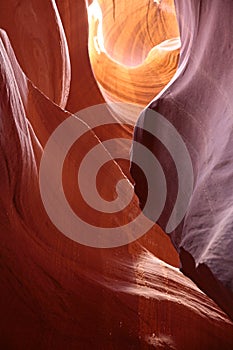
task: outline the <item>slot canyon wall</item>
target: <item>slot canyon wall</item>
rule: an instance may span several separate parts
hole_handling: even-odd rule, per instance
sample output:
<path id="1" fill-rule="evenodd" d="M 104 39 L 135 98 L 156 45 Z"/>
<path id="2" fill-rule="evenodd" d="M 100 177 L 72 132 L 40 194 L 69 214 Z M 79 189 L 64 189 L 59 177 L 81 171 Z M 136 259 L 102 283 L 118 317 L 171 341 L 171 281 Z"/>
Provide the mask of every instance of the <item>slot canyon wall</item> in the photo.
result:
<path id="1" fill-rule="evenodd" d="M 214 2 L 206 1 L 135 1 L 30 0 L 0 0 L 0 185 L 1 189 L 0 212 L 1 253 L 0 302 L 1 311 L 0 346 L 4 349 L 233 349 L 232 299 L 231 178 L 230 174 L 231 160 L 230 148 L 231 142 L 231 15 L 233 8 L 231 1 Z M 122 146 L 121 139 L 151 142 L 147 145 L 164 164 L 170 193 L 162 219 L 137 240 L 129 239 L 129 244 L 105 249 L 84 245 L 62 233 L 48 215 L 41 196 L 40 179 L 40 166 L 46 146 L 53 133 L 65 121 L 71 120 L 73 113 L 77 129 L 83 130 L 83 135 L 70 148 L 63 165 L 62 185 L 73 212 L 94 227 L 121 227 L 141 214 L 147 188 L 138 168 L 128 160 L 115 159 L 106 141 L 116 138 L 116 149 L 129 154 L 129 146 Z M 184 140 L 191 155 L 194 169 L 194 190 L 185 218 L 169 238 L 165 231 L 165 224 L 174 202 L 173 180 L 177 177 L 174 167 L 156 140 L 148 138 L 141 130 L 146 120 L 147 106 L 160 113 L 175 126 Z M 96 178 L 98 191 L 105 200 L 112 201 L 117 197 L 116 186 L 121 179 L 125 180 L 127 192 L 132 192 L 135 180 L 135 192 L 125 209 L 113 214 L 99 212 L 85 203 L 77 181 L 77 172 L 84 157 L 92 148 L 98 146 L 108 160 Z M 92 107 L 102 103 L 111 124 L 92 128 L 89 116 Z M 50 158 L 45 185 L 53 189 L 58 152 Z M 50 199 L 55 210 L 59 209 L 58 197 L 55 190 Z M 84 237 L 89 233 L 80 225 L 75 228 Z M 83 185 L 85 189 L 90 188 L 88 172 Z M 132 147 L 132 161 L 137 151 Z"/>

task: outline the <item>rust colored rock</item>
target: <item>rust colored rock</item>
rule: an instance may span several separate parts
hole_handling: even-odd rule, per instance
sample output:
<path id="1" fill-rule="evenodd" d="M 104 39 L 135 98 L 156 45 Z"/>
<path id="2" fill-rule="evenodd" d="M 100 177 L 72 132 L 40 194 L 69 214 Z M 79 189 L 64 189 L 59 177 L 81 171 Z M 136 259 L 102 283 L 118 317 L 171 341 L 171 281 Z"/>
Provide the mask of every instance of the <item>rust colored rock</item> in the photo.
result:
<path id="1" fill-rule="evenodd" d="M 29 2 L 25 1 L 8 0 L 10 1 L 0 1 L 0 27 L 6 31 L 8 35 L 17 58 L 24 72 L 33 83 L 39 89 L 54 102 L 64 108 L 69 94 L 70 82 L 70 61 L 67 43 L 64 31 L 55 1 L 51 0 L 44 2 L 34 0 Z"/>
<path id="2" fill-rule="evenodd" d="M 72 115 L 63 108 L 68 96 L 66 108 L 73 112 L 103 101 L 91 71 L 87 50 L 87 17 L 76 13 L 77 9 L 85 11 L 84 2 L 62 1 L 58 3 L 62 24 L 59 20 L 55 2 L 31 2 L 29 6 L 23 1 L 11 1 L 0 5 L 9 15 L 4 17 L 1 10 L 0 24 L 6 31 L 0 30 L 0 183 L 1 197 L 0 204 L 1 262 L 0 289 L 1 297 L 0 346 L 4 349 L 151 349 L 233 349 L 233 324 L 219 307 L 178 270 L 179 262 L 178 256 L 168 238 L 159 226 L 154 225 L 148 233 L 137 241 L 121 247 L 106 249 L 91 248 L 80 244 L 62 234 L 51 221 L 43 205 L 39 185 L 39 168 L 44 149 L 53 132 Z M 104 141 L 112 137 L 132 139 L 132 126 L 120 124 L 115 117 L 111 115 L 114 127 L 91 130 L 80 112 L 76 119 L 79 126 L 85 130 L 83 137 L 72 146 L 65 160 L 62 178 L 62 183 L 73 210 L 89 220 L 94 220 L 94 225 L 114 226 L 118 222 L 127 222 L 129 215 L 128 209 L 119 214 L 109 215 L 95 213 L 84 205 L 77 183 L 77 170 L 81 160 L 93 145 L 98 145 L 105 153 Z M 127 187 L 132 188 L 127 164 L 110 159 L 97 177 L 97 187 L 102 196 L 108 200 L 113 200 L 116 183 L 122 179 L 129 179 Z M 33 35 L 39 35 L 44 45 L 38 46 L 41 56 L 31 57 L 24 53 L 25 43 Z M 15 9 L 21 9 L 18 25 L 28 29 L 21 32 L 13 28 Z M 130 206 L 130 214 L 140 213 L 137 197 L 133 196 Z M 76 26 L 80 32 L 82 27 L 85 33 L 77 48 L 74 35 Z M 71 62 L 71 88 L 69 97 L 64 86 L 69 86 L 69 58 Z M 63 55 L 61 46 L 66 45 L 66 39 L 69 47 L 70 56 Z M 54 171 L 53 164 L 59 154 L 52 154 L 50 169 Z M 75 64 L 79 49 L 83 51 L 77 68 Z M 76 79 L 81 71 L 85 72 L 81 83 Z M 41 69 L 48 79 L 42 81 L 39 73 Z M 52 200 L 56 208 L 57 193 L 53 192 Z M 79 91 L 76 99 L 76 89 L 80 84 L 86 87 Z M 48 186 L 52 185 L 53 177 L 48 179 Z M 39 27 L 34 28 L 36 18 Z M 34 17 L 28 16 L 31 10 Z M 85 186 L 90 186 L 87 180 Z"/>

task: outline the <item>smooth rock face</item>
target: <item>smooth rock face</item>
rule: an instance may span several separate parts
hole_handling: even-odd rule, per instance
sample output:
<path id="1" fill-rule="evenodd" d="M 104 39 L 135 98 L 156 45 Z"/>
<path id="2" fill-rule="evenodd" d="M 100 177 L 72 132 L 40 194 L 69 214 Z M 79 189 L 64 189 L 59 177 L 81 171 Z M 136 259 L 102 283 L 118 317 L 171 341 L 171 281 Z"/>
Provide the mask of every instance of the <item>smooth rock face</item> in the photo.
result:
<path id="1" fill-rule="evenodd" d="M 0 348 L 5 349 L 183 349 L 233 349 L 233 324 L 226 314 L 192 282 L 178 270 L 179 258 L 169 239 L 158 225 L 154 225 L 148 233 L 138 240 L 125 246 L 111 249 L 97 249 L 81 245 L 62 234 L 50 220 L 43 205 L 39 189 L 39 167 L 44 148 L 53 131 L 74 112 L 104 101 L 92 72 L 87 50 L 88 40 L 87 35 L 88 25 L 84 1 L 44 1 L 15 1 L 0 2 L 0 32 L 0 226 L 1 240 L 0 309 L 1 313 L 0 330 Z M 98 145 L 107 153 L 101 142 L 111 138 L 132 138 L 133 126 L 117 124 L 110 128 L 104 127 L 92 132 L 80 112 L 76 122 L 86 130 L 84 137 L 74 144 L 64 163 L 63 185 L 73 211 L 94 225 L 109 227 L 127 222 L 129 215 L 137 215 L 140 211 L 137 198 L 133 196 L 130 206 L 115 215 L 99 214 L 84 203 L 77 185 L 77 169 L 82 159 L 92 146 Z M 132 187 L 127 164 L 111 159 L 102 170 L 98 180 L 98 190 L 106 200 L 113 200 L 116 183 L 122 179 L 129 178 L 128 187 Z M 176 71 L 177 51 L 167 53 L 171 60 L 171 77 Z M 161 75 L 160 91 L 166 82 Z M 55 207 L 57 197 L 55 192 L 52 199 Z M 170 8 L 171 0 L 162 3 Z M 75 32 L 80 40 L 75 41 Z M 48 180 L 49 185 L 53 180 L 52 176 Z M 113 125 L 117 120 L 112 116 Z M 144 105 L 150 102 L 145 100 Z"/>
<path id="2" fill-rule="evenodd" d="M 231 62 L 233 51 L 231 43 L 233 32 L 232 24 L 233 7 L 231 1 L 216 2 L 206 1 L 175 1 L 181 37 L 181 52 L 178 70 L 173 80 L 157 98 L 148 106 L 163 115 L 178 131 L 185 142 L 192 159 L 194 175 L 194 187 L 186 215 L 181 225 L 170 236 L 180 255 L 182 270 L 189 277 L 221 307 L 233 319 L 233 269 L 232 208 L 232 145 L 233 141 L 232 134 L 233 123 L 232 118 L 232 100 L 231 96 L 233 75 Z M 173 191 L 168 192 L 167 215 L 175 202 L 177 183 L 177 172 L 172 162 L 168 159 L 166 166 L 168 186 L 173 187 Z M 134 139 L 144 143 L 147 137 L 141 130 L 147 123 L 152 127 L 154 122 L 147 113 L 143 113 L 139 119 L 135 133 Z M 137 171 L 132 166 L 132 175 L 136 182 L 136 191 L 143 205 L 145 188 L 141 185 Z M 163 148 L 156 140 L 150 140 L 150 147 L 158 157 L 168 157 Z M 165 229 L 169 214 L 160 219 L 159 224 Z"/>
<path id="3" fill-rule="evenodd" d="M 67 42 L 55 1 L 47 1 L 44 5 L 41 1 L 34 0 L 29 3 L 25 0 L 20 1 L 14 0 L 0 1 L 0 18 L 1 28 L 6 31 L 17 58 L 24 72 L 41 91 L 53 101 L 64 108 L 69 94 L 70 78 L 70 63 Z"/>

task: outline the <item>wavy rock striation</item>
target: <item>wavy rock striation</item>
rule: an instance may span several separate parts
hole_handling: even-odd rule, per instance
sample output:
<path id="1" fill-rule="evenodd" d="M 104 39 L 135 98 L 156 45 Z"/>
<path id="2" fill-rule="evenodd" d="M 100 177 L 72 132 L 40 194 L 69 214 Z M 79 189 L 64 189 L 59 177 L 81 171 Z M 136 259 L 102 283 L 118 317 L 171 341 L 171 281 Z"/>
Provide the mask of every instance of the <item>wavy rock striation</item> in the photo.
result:
<path id="1" fill-rule="evenodd" d="M 233 349 L 233 325 L 227 315 L 189 279 L 178 270 L 179 262 L 178 256 L 169 239 L 158 225 L 154 225 L 147 234 L 135 242 L 118 248 L 98 249 L 81 245 L 62 234 L 50 220 L 42 202 L 39 186 L 39 166 L 46 143 L 56 128 L 74 112 L 104 101 L 91 69 L 87 48 L 88 40 L 88 24 L 84 1 L 63 1 L 31 2 L 11 0 L 0 4 L 0 35 L 0 186 L 1 191 L 0 210 L 1 255 L 0 300 L 1 319 L 0 326 L 0 344 L 2 349 L 144 349 Z M 98 145 L 109 156 L 102 142 L 110 137 L 132 139 L 132 126 L 119 125 L 92 131 L 86 122 L 84 115 L 80 111 L 76 119 L 79 126 L 85 130 L 84 136 L 74 144 L 66 158 L 62 176 L 63 186 L 73 210 L 93 225 L 109 227 L 125 224 L 130 214 L 136 215 L 141 212 L 135 195 L 127 209 L 115 214 L 98 213 L 84 203 L 77 185 L 76 171 L 82 159 L 92 146 Z M 110 158 L 97 180 L 99 191 L 103 197 L 112 200 L 115 193 L 115 185 L 122 179 L 129 179 L 127 189 L 132 190 L 131 180 L 127 165 Z M 54 166 L 58 154 L 52 154 L 48 186 L 52 186 Z M 178 52 L 174 50 L 174 59 L 171 64 L 171 72 L 175 72 Z M 56 207 L 58 197 L 55 191 L 50 198 Z M 167 75 L 160 85 L 161 90 L 167 81 Z M 111 115 L 113 125 L 117 118 Z M 87 175 L 85 186 L 89 186 Z M 116 6 L 114 17 L 118 16 Z M 150 7 L 157 5 L 151 2 Z M 160 28 L 159 19 L 156 25 Z"/>
<path id="2" fill-rule="evenodd" d="M 231 19 L 233 10 L 231 2 L 213 3 L 209 1 L 194 1 L 188 2 L 180 0 L 175 2 L 177 10 L 182 43 L 179 66 L 175 76 L 165 89 L 152 101 L 149 107 L 163 115 L 178 131 L 186 144 L 192 159 L 194 175 L 194 187 L 185 218 L 178 228 L 171 234 L 171 238 L 180 255 L 183 272 L 188 276 L 224 310 L 233 319 L 233 264 L 232 215 L 232 172 L 232 101 L 231 97 L 232 75 L 231 61 L 232 51 L 231 41 L 232 33 Z M 164 157 L 168 159 L 166 166 L 168 186 L 176 187 L 177 171 L 161 145 L 155 139 L 146 144 L 160 157 Z M 147 123 L 152 129 L 154 122 L 147 113 L 143 113 L 139 119 L 134 137 L 136 141 L 144 142 L 148 137 L 141 131 Z M 167 216 L 160 219 L 160 226 L 165 229 L 169 211 L 174 204 L 177 193 L 174 189 L 169 194 L 167 205 Z M 140 176 L 132 166 L 132 174 L 136 182 L 136 191 L 143 205 L 145 188 L 140 182 Z"/>

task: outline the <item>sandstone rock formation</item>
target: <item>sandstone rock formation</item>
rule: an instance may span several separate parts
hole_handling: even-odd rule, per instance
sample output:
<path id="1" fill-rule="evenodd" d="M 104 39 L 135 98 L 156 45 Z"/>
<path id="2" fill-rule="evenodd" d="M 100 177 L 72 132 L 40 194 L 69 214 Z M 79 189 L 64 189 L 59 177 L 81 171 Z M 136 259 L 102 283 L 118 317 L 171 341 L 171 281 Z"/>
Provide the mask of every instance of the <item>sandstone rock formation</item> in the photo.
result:
<path id="1" fill-rule="evenodd" d="M 233 324 L 226 314 L 192 282 L 178 270 L 179 258 L 169 239 L 158 225 L 154 225 L 147 234 L 136 241 L 124 246 L 108 249 L 98 249 L 82 245 L 61 233 L 50 219 L 43 204 L 39 187 L 39 168 L 44 149 L 54 130 L 73 113 L 77 113 L 76 124 L 86 132 L 72 147 L 65 159 L 62 180 L 64 189 L 73 211 L 96 227 L 103 226 L 108 227 L 124 225 L 130 215 L 137 216 L 140 212 L 137 196 L 133 196 L 132 201 L 126 209 L 113 215 L 98 212 L 86 204 L 77 185 L 77 169 L 82 159 L 92 146 L 98 145 L 109 156 L 108 149 L 104 147 L 104 141 L 113 138 L 132 139 L 133 125 L 117 122 L 117 107 L 110 116 L 113 126 L 91 129 L 81 110 L 104 101 L 115 101 L 132 102 L 142 108 L 166 85 L 175 72 L 178 59 L 177 40 L 174 50 L 163 50 L 164 56 L 158 56 L 156 44 L 177 37 L 173 2 L 169 0 L 161 3 L 151 1 L 148 18 L 151 27 L 155 13 L 160 13 L 150 34 L 139 46 L 142 61 L 152 48 L 152 53 L 139 68 L 131 68 L 137 56 L 136 46 L 132 40 L 132 34 L 137 31 L 136 19 L 142 26 L 146 12 L 142 1 L 128 3 L 127 9 L 139 11 L 132 17 L 132 32 L 127 44 L 127 32 L 123 32 L 122 51 L 120 38 L 115 49 L 113 45 L 118 31 L 110 17 L 119 18 L 115 25 L 123 27 L 120 14 L 125 11 L 126 2 L 100 1 L 102 10 L 109 18 L 104 33 L 112 25 L 112 31 L 107 32 L 106 47 L 109 55 L 100 55 L 103 61 L 97 64 L 98 53 L 88 55 L 88 26 L 86 5 L 84 1 L 39 1 L 0 1 L 0 91 L 0 182 L 1 192 L 0 209 L 1 255 L 0 344 L 2 349 L 207 349 L 231 349 L 233 345 Z M 128 190 L 132 189 L 128 161 L 109 159 L 97 180 L 98 190 L 105 199 L 112 201 L 116 194 L 115 187 L 119 180 L 128 179 Z M 53 185 L 53 174 L 58 154 L 54 154 L 49 168 L 51 177 L 47 178 L 49 188 Z M 115 69 L 113 86 L 104 73 L 107 69 Z M 130 84 L 131 69 L 136 69 L 132 83 L 139 82 L 140 89 Z M 129 61 L 123 61 L 125 48 L 129 46 Z M 51 198 L 55 207 L 59 205 L 56 191 Z M 150 35 L 156 48 L 149 47 Z M 163 67 L 160 75 L 154 64 Z M 141 87 L 143 83 L 147 89 L 145 95 Z M 105 67 L 101 75 L 100 64 Z M 88 174 L 85 186 L 89 187 Z M 89 40 L 89 51 L 91 47 L 91 34 Z M 116 148 L 123 147 L 120 141 Z"/>
<path id="2" fill-rule="evenodd" d="M 194 175 L 194 187 L 187 210 L 187 214 L 180 226 L 170 235 L 180 255 L 183 272 L 195 281 L 199 287 L 218 303 L 233 319 L 233 270 L 232 214 L 232 179 L 231 175 L 232 161 L 231 149 L 232 143 L 232 102 L 231 95 L 232 74 L 230 61 L 232 53 L 231 40 L 232 35 L 231 18 L 233 9 L 231 1 L 226 1 L 214 5 L 208 1 L 188 2 L 180 0 L 175 2 L 178 16 L 182 45 L 179 66 L 175 76 L 166 88 L 155 98 L 150 107 L 158 112 L 171 122 L 185 142 L 192 159 Z M 165 167 L 168 173 L 168 186 L 173 187 L 173 192 L 169 191 L 167 209 L 167 213 L 159 223 L 164 229 L 177 195 L 177 170 L 161 145 L 155 140 L 150 140 L 148 147 L 153 149 L 157 157 L 168 158 Z M 143 125 L 148 123 L 152 129 L 154 122 L 147 113 L 143 113 L 138 122 L 135 137 L 136 141 L 144 142 L 148 137 L 142 133 Z M 145 189 L 141 184 L 137 172 L 132 169 L 138 195 L 143 205 Z"/>

